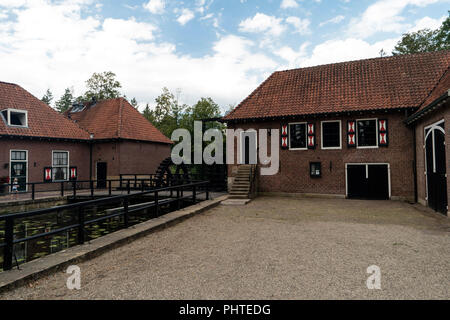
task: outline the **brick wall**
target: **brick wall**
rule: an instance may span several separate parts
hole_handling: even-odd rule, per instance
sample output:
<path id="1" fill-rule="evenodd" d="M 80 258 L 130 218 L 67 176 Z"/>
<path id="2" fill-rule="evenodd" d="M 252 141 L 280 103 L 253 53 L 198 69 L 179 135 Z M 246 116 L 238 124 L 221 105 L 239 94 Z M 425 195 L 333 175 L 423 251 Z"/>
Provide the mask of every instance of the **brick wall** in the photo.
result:
<path id="1" fill-rule="evenodd" d="M 424 205 L 427 205 L 426 198 L 427 197 L 426 190 L 425 162 L 424 135 L 424 128 L 443 119 L 445 120 L 445 125 L 446 135 L 445 139 L 446 147 L 447 176 L 447 191 L 449 201 L 450 199 L 450 180 L 448 176 L 450 173 L 450 146 L 450 135 L 448 132 L 450 124 L 450 102 L 447 102 L 447 105 L 428 115 L 417 122 L 415 127 L 416 133 L 417 170 L 418 199 L 418 201 Z"/>
<path id="2" fill-rule="evenodd" d="M 317 146 L 315 150 L 280 150 L 280 170 L 278 174 L 273 176 L 259 176 L 259 192 L 304 193 L 342 195 L 346 194 L 345 163 L 389 163 L 391 174 L 391 192 L 393 197 L 412 201 L 414 197 L 413 168 L 413 129 L 406 127 L 403 123 L 405 116 L 404 112 L 395 112 L 393 113 L 368 113 L 359 115 L 291 120 L 287 122 L 314 122 L 316 126 L 316 142 Z M 347 148 L 347 120 L 364 119 L 366 118 L 389 119 L 389 144 L 388 148 L 366 149 Z M 319 123 L 324 120 L 342 120 L 342 150 L 321 150 L 321 127 Z M 230 124 L 228 128 L 280 129 L 281 121 L 272 121 L 263 123 Z M 310 162 L 322 162 L 322 178 L 310 178 L 309 169 Z M 234 165 L 229 165 L 229 174 L 231 178 L 236 170 Z M 235 143 L 235 156 L 237 153 L 237 147 Z"/>
<path id="3" fill-rule="evenodd" d="M 78 180 L 89 180 L 89 147 L 87 143 L 67 142 L 39 141 L 26 139 L 14 140 L 7 138 L 0 138 L 0 177 L 10 176 L 10 150 L 28 150 L 28 182 L 43 182 L 43 173 L 44 167 L 52 167 L 52 151 L 69 151 L 69 166 L 76 166 L 78 169 Z"/>
<path id="4" fill-rule="evenodd" d="M 154 143 L 132 141 L 124 141 L 120 142 L 95 143 L 93 147 L 93 175 L 95 180 L 96 172 L 96 166 L 97 162 L 107 162 L 107 172 L 108 178 L 114 179 L 118 179 L 120 174 L 148 174 L 155 173 L 158 166 L 165 158 L 170 157 L 171 145 Z"/>

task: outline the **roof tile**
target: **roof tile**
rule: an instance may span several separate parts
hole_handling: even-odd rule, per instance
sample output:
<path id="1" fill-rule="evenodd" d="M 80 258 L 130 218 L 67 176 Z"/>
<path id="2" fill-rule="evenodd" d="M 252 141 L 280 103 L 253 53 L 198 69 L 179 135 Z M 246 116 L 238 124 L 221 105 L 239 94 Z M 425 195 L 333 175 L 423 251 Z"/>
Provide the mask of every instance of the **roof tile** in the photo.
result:
<path id="1" fill-rule="evenodd" d="M 172 144 L 172 141 L 164 135 L 155 127 L 137 110 L 123 98 L 117 98 L 99 102 L 91 106 L 87 106 L 83 111 L 79 112 L 66 112 L 66 116 L 70 117 L 75 122 L 90 133 L 94 135 L 94 139 L 118 139 L 116 138 Z"/>
<path id="2" fill-rule="evenodd" d="M 223 119 L 232 120 L 314 114 L 346 112 L 368 110 L 418 107 L 427 96 L 448 67 L 450 63 L 450 50 L 437 52 L 369 59 L 275 72 L 229 114 Z"/>

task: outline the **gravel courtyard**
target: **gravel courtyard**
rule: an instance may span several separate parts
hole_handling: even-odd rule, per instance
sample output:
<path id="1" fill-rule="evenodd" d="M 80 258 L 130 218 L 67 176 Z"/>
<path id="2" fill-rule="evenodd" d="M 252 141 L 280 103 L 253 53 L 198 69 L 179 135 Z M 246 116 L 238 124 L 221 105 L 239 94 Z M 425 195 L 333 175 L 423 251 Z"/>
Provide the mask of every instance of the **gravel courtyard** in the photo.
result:
<path id="1" fill-rule="evenodd" d="M 433 213 L 424 208 L 394 201 L 375 201 L 307 199 L 260 197 L 244 207 L 220 206 L 190 219 L 81 264 L 82 288 L 78 292 L 66 289 L 67 274 L 61 272 L 2 295 L 0 299 L 431 299 L 450 299 L 450 219 Z M 374 264 L 381 268 L 381 290 L 367 290 L 367 268 Z"/>

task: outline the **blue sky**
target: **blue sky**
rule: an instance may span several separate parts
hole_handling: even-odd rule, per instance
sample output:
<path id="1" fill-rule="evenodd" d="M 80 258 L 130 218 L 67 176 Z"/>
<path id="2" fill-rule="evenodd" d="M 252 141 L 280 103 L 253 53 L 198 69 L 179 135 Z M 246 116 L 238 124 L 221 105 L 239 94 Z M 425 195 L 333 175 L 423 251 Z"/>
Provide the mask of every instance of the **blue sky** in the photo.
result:
<path id="1" fill-rule="evenodd" d="M 112 71 L 116 73 L 128 98 L 135 97 L 143 107 L 147 102 L 154 106 L 154 100 L 163 87 L 179 92 L 180 101 L 192 104 L 203 96 L 210 96 L 225 109 L 240 102 L 273 71 L 379 56 L 381 48 L 389 54 L 403 33 L 424 28 L 437 28 L 445 18 L 450 7 L 450 0 L 221 0 L 195 0 L 191 1 L 157 0 L 110 1 L 100 0 L 0 0 L 0 81 L 17 83 L 40 98 L 48 87 L 59 97 L 67 86 L 72 88 L 76 96 L 84 91 L 84 82 L 93 72 Z"/>

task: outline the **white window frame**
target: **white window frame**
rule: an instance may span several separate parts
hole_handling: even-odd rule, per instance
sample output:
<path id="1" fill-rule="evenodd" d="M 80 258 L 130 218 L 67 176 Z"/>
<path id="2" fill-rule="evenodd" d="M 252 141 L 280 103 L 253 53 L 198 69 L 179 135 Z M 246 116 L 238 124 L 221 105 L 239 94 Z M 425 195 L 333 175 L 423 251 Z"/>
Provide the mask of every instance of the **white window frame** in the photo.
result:
<path id="1" fill-rule="evenodd" d="M 256 155 L 256 161 L 258 161 L 258 132 L 254 129 L 250 129 L 246 130 L 242 130 L 240 133 L 240 143 L 239 141 L 240 148 L 239 153 L 240 151 L 239 158 L 240 164 L 243 164 L 245 159 L 244 160 L 245 148 L 244 134 L 249 134 L 247 133 L 254 134 L 255 134 L 255 141 L 256 147 L 255 145 Z"/>
<path id="2" fill-rule="evenodd" d="M 375 149 L 379 148 L 379 129 L 378 118 L 366 118 L 362 119 L 356 119 L 355 130 L 356 128 L 356 145 L 358 149 Z M 358 121 L 365 121 L 368 120 L 375 120 L 376 124 L 376 146 L 359 146 L 359 138 L 358 125 Z"/>
<path id="3" fill-rule="evenodd" d="M 327 120 L 325 121 L 321 121 L 321 149 L 324 150 L 338 150 L 342 149 L 342 120 Z M 335 122 L 339 122 L 339 147 L 324 147 L 323 144 L 324 139 L 323 138 L 323 123 L 332 123 Z"/>
<path id="4" fill-rule="evenodd" d="M 70 152 L 66 150 L 52 150 L 52 181 L 57 182 L 69 181 L 70 171 Z M 54 165 L 54 153 L 67 153 L 67 166 L 58 165 Z M 66 179 L 62 180 L 55 180 L 54 177 L 54 168 L 63 168 L 66 167 L 67 169 L 67 175 Z"/>
<path id="5" fill-rule="evenodd" d="M 12 161 L 17 162 L 26 162 L 26 185 L 25 192 L 29 191 L 28 190 L 28 179 L 29 175 L 28 166 L 28 150 L 10 149 L 10 156 L 9 161 L 10 159 L 9 166 L 10 170 L 9 171 L 9 181 L 11 185 L 13 182 L 12 179 Z M 25 152 L 26 154 L 26 160 L 12 160 L 12 152 Z M 12 188 L 10 185 L 10 191 Z"/>
<path id="6" fill-rule="evenodd" d="M 308 150 L 308 131 L 307 122 L 294 122 L 288 124 L 288 136 L 289 150 L 294 150 L 292 151 L 299 150 L 303 151 Z M 298 124 L 304 124 L 305 126 L 305 148 L 291 148 L 291 142 L 290 135 L 291 131 L 290 129 L 291 125 L 295 125 Z"/>
<path id="7" fill-rule="evenodd" d="M 346 198 L 348 198 L 348 166 L 351 165 L 365 165 L 366 167 L 366 178 L 368 178 L 368 166 L 371 165 L 387 165 L 388 169 L 388 182 L 389 200 L 393 199 L 392 198 L 391 181 L 391 170 L 390 163 L 345 163 L 345 173 L 346 193 Z"/>
<path id="8" fill-rule="evenodd" d="M 27 110 L 23 110 L 15 109 L 8 108 L 8 109 L 1 110 L 0 113 L 6 124 L 11 127 L 26 128 L 28 128 L 28 112 Z M 15 125 L 11 124 L 11 112 L 22 113 L 25 115 L 25 125 Z M 2 113 L 3 111 L 7 111 L 7 119 L 5 119 Z"/>

